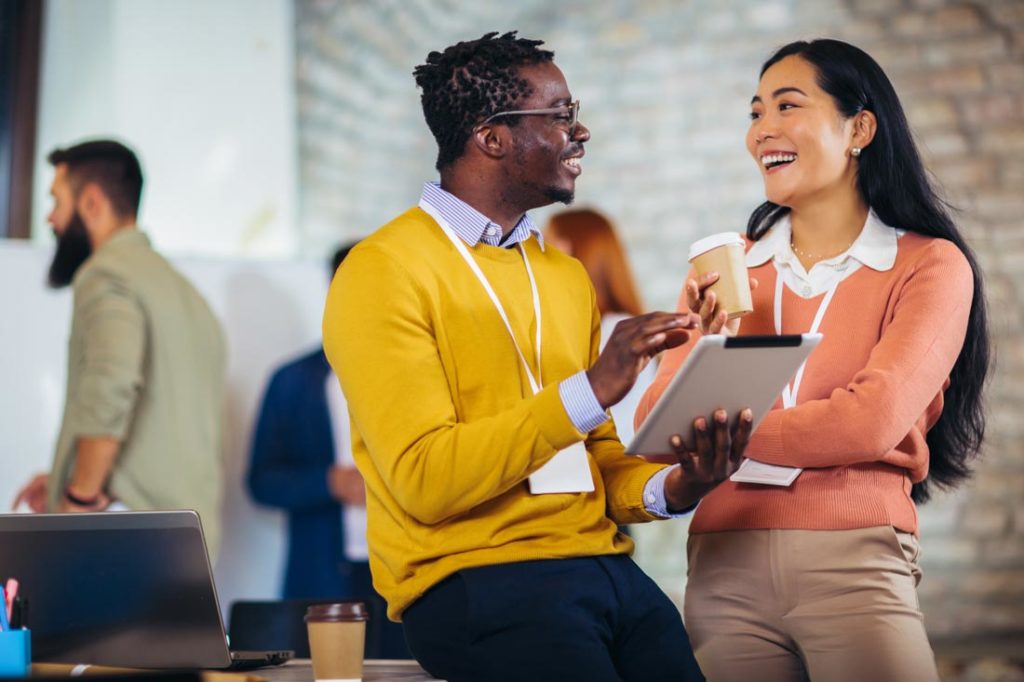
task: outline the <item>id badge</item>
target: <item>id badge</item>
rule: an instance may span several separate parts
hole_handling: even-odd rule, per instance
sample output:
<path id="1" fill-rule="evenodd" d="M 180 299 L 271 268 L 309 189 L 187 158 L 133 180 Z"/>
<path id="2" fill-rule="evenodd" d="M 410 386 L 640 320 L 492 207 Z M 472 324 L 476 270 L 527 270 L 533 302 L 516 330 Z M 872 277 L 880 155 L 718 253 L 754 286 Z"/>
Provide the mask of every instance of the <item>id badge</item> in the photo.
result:
<path id="1" fill-rule="evenodd" d="M 790 486 L 802 472 L 802 468 L 786 467 L 767 464 L 750 459 L 745 459 L 735 473 L 730 478 L 731 482 L 748 483 L 786 487 Z"/>
<path id="2" fill-rule="evenodd" d="M 528 480 L 531 494 L 569 493 L 592 492 L 595 488 L 588 457 L 584 442 L 580 441 L 560 451 L 542 467 L 531 475 Z"/>

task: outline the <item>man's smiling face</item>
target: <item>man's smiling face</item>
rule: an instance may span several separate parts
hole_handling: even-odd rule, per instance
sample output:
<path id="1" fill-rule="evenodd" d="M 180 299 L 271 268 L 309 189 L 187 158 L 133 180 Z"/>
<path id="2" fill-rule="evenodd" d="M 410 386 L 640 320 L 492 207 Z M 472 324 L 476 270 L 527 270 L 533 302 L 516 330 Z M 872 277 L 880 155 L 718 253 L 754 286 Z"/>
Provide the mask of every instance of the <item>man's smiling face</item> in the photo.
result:
<path id="1" fill-rule="evenodd" d="M 530 94 L 516 105 L 517 110 L 564 108 L 564 112 L 520 116 L 517 124 L 509 128 L 514 146 L 507 170 L 509 182 L 508 189 L 530 208 L 542 206 L 555 202 L 569 203 L 573 200 L 576 180 L 582 171 L 581 160 L 584 153 L 583 145 L 590 137 L 589 130 L 579 122 L 572 129 L 571 95 L 564 76 L 558 67 L 549 61 L 519 68 L 519 75 L 530 84 Z"/>

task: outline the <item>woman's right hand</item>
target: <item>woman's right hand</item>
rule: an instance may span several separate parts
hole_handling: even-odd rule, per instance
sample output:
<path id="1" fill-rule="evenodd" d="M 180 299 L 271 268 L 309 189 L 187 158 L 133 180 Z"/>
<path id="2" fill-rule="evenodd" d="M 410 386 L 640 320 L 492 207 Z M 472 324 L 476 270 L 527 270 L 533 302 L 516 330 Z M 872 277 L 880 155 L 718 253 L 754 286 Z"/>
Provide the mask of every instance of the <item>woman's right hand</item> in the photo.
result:
<path id="1" fill-rule="evenodd" d="M 741 319 L 739 317 L 729 320 L 726 311 L 720 309 L 716 311 L 717 302 L 715 293 L 707 289 L 719 280 L 718 272 L 709 272 L 702 276 L 699 280 L 690 278 L 686 281 L 685 290 L 688 309 L 699 317 L 702 334 L 723 334 L 727 336 L 735 336 L 739 331 Z M 750 287 L 753 291 L 758 285 L 757 280 L 750 277 Z"/>

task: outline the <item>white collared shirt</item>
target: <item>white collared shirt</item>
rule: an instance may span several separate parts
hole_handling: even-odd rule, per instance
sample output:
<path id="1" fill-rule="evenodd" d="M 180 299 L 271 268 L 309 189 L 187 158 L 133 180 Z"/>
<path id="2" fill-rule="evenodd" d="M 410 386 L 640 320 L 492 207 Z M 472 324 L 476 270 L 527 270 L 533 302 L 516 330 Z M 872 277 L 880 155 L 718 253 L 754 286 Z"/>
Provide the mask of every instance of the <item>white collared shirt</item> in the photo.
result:
<path id="1" fill-rule="evenodd" d="M 352 452 L 350 426 L 347 402 L 336 376 L 333 372 L 329 372 L 325 382 L 325 387 L 335 449 L 335 465 L 354 468 L 355 464 Z M 350 561 L 368 561 L 367 522 L 367 512 L 365 506 L 356 506 L 344 503 L 341 510 L 344 533 L 344 555 Z"/>
<path id="2" fill-rule="evenodd" d="M 869 211 L 864 227 L 850 248 L 838 255 L 815 263 L 808 272 L 793 251 L 791 245 L 791 222 L 788 214 L 780 218 L 766 235 L 752 245 L 746 256 L 746 264 L 748 268 L 756 267 L 774 259 L 775 266 L 789 289 L 802 298 L 807 299 L 822 295 L 837 281 L 841 281 L 864 265 L 878 271 L 887 271 L 893 267 L 897 254 L 898 240 L 906 231 L 889 227 L 878 218 L 873 211 Z"/>

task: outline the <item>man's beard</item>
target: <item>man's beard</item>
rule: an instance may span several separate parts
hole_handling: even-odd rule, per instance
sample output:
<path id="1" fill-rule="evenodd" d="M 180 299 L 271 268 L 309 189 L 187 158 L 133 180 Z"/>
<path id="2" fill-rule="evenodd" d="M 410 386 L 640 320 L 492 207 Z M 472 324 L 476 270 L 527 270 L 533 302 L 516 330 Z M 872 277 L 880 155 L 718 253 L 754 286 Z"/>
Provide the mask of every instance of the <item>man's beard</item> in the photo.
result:
<path id="1" fill-rule="evenodd" d="M 57 238 L 57 246 L 48 272 L 48 283 L 51 288 L 62 288 L 69 285 L 78 269 L 92 253 L 92 245 L 86 227 L 76 210 L 64 231 Z"/>
<path id="2" fill-rule="evenodd" d="M 570 205 L 574 200 L 574 190 L 565 189 L 553 186 L 544 187 L 544 194 L 552 203 L 557 202 L 567 205 Z"/>

